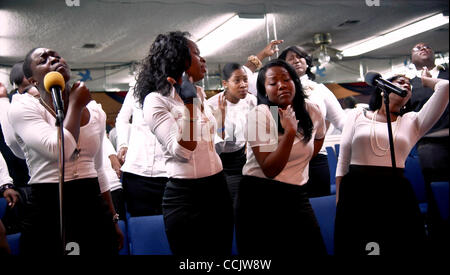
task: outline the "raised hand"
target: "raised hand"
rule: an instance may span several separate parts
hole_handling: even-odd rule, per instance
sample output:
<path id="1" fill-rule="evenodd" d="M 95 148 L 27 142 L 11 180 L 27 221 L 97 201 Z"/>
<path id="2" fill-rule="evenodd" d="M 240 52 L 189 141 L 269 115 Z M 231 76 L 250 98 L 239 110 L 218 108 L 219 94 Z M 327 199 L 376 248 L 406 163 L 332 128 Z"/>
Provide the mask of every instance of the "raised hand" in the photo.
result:
<path id="1" fill-rule="evenodd" d="M 72 87 L 70 92 L 69 99 L 69 104 L 74 104 L 74 106 L 81 108 L 85 107 L 91 100 L 90 92 L 88 88 L 85 86 L 84 82 L 77 81 Z"/>
<path id="2" fill-rule="evenodd" d="M 290 105 L 284 110 L 280 108 L 278 110 L 280 117 L 280 121 L 281 125 L 285 131 L 286 132 L 296 133 L 298 128 L 298 122 L 299 122 L 296 118 L 295 113 L 291 105 Z"/>
<path id="3" fill-rule="evenodd" d="M 191 104 L 193 103 L 193 99 L 197 97 L 197 90 L 193 83 L 193 81 L 191 77 L 190 78 L 187 74 L 183 74 L 182 81 L 181 85 L 177 83 L 174 84 L 175 89 L 178 94 L 185 104 Z"/>
<path id="4" fill-rule="evenodd" d="M 223 94 L 219 96 L 218 103 L 218 108 L 220 112 L 222 121 L 222 126 L 224 126 L 224 124 L 223 124 L 225 120 L 226 112 L 226 108 L 227 104 L 224 93 Z"/>
<path id="5" fill-rule="evenodd" d="M 283 40 L 273 40 L 262 50 L 263 56 L 260 56 L 263 58 L 271 56 L 278 52 L 279 50 L 277 45 L 283 43 Z"/>

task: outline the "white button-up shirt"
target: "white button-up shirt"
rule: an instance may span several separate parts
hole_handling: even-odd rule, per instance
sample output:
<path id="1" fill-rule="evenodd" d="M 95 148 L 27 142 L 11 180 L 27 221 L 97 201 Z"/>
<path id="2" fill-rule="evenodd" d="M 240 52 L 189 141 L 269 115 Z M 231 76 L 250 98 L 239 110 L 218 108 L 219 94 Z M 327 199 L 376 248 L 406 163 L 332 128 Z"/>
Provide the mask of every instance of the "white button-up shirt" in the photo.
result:
<path id="1" fill-rule="evenodd" d="M 128 147 L 125 162 L 121 168 L 122 171 L 145 177 L 167 177 L 164 157 L 162 147 L 143 119 L 143 112 L 133 94 L 135 89 L 130 89 L 126 96 L 121 109 L 116 119 L 117 146 L 118 150 L 123 147 Z M 129 123 L 132 116 L 132 124 Z"/>
<path id="2" fill-rule="evenodd" d="M 183 134 L 180 130 L 184 128 L 185 123 L 190 123 L 188 119 L 182 119 L 190 116 L 186 114 L 187 109 L 181 99 L 176 93 L 173 87 L 168 97 L 156 92 L 151 92 L 145 99 L 143 108 L 144 118 L 146 122 L 157 139 L 162 145 L 166 164 L 167 173 L 170 178 L 186 178 L 191 179 L 208 177 L 216 174 L 223 170 L 221 161 L 214 147 L 214 141 L 216 134 L 217 127 L 215 118 L 210 109 L 211 108 L 203 108 L 205 112 L 201 112 L 199 105 L 195 105 L 194 110 L 195 123 L 194 130 L 194 137 L 197 142 L 195 149 L 191 151 L 181 146 L 178 142 L 181 138 Z M 204 106 L 204 91 L 199 87 L 197 87 L 197 97 Z"/>

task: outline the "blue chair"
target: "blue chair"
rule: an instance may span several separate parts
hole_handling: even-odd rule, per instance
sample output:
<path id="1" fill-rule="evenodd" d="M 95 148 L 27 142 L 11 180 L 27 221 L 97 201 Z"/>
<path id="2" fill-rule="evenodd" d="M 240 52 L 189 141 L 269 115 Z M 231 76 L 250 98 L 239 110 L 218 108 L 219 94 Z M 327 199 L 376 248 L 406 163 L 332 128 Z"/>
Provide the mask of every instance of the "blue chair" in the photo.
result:
<path id="1" fill-rule="evenodd" d="M 327 152 L 328 166 L 329 166 L 330 180 L 331 194 L 336 194 L 336 187 L 335 178 L 337 166 L 337 162 L 338 160 L 337 155 L 333 147 L 328 146 L 328 147 L 325 148 Z M 336 144 L 335 146 L 337 145 L 337 150 L 339 150 L 339 144 Z"/>
<path id="2" fill-rule="evenodd" d="M 124 237 L 123 248 L 119 251 L 119 255 L 129 255 L 129 247 L 128 236 L 127 227 L 125 221 L 121 220 L 119 220 L 118 224 L 124 235 Z"/>
<path id="3" fill-rule="evenodd" d="M 339 156 L 340 148 L 340 144 L 338 143 L 339 144 L 335 144 L 334 146 L 336 154 L 337 159 Z"/>
<path id="4" fill-rule="evenodd" d="M 232 250 L 232 254 L 230 254 L 234 256 L 238 255 L 236 240 L 236 232 L 234 228 L 233 235 Z"/>
<path id="5" fill-rule="evenodd" d="M 432 182 L 431 185 L 432 192 L 435 199 L 438 210 L 440 215 L 443 220 L 449 220 L 449 182 Z"/>
<path id="6" fill-rule="evenodd" d="M 405 176 L 411 183 L 419 205 L 420 210 L 422 214 L 426 214 L 428 211 L 428 203 L 426 193 L 425 181 L 422 173 L 419 158 L 417 155 L 412 155 L 410 154 L 406 160 L 404 174 Z"/>
<path id="7" fill-rule="evenodd" d="M 130 245 L 130 255 L 172 255 L 165 231 L 164 221 L 162 215 L 152 216 L 130 217 L 128 220 L 128 237 Z"/>
<path id="8" fill-rule="evenodd" d="M 327 196 L 312 198 L 309 199 L 317 220 L 319 224 L 322 236 L 325 243 L 326 248 L 329 255 L 334 255 L 334 228 L 336 212 L 336 195 L 331 195 Z"/>
<path id="9" fill-rule="evenodd" d="M 7 206 L 7 202 L 5 198 L 0 198 L 0 219 L 2 219 L 6 211 Z"/>
<path id="10" fill-rule="evenodd" d="M 11 250 L 11 254 L 14 255 L 19 255 L 19 254 L 20 239 L 21 233 L 17 233 L 15 234 L 11 234 L 6 236 L 8 244 Z"/>

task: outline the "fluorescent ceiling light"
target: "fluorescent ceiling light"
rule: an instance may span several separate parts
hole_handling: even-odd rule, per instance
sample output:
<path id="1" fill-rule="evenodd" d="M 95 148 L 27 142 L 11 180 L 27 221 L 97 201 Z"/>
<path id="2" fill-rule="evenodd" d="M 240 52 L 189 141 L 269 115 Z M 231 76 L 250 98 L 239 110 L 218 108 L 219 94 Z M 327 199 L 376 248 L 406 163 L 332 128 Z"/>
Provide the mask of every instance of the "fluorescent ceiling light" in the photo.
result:
<path id="1" fill-rule="evenodd" d="M 230 18 L 222 24 L 220 26 L 216 27 L 206 35 L 197 41 L 197 44 L 200 50 L 201 56 L 207 56 L 212 54 L 227 44 L 235 39 L 243 36 L 249 33 L 264 24 L 264 15 L 260 14 L 257 15 L 253 14 L 236 14 Z M 239 45 L 236 45 L 236 48 L 239 48 Z"/>
<path id="2" fill-rule="evenodd" d="M 345 48 L 342 49 L 342 54 L 347 57 L 360 55 L 364 53 L 369 52 L 374 50 L 394 43 L 404 39 L 438 27 L 449 23 L 449 16 L 444 16 L 442 13 L 411 24 L 388 33 L 371 39 L 356 45 Z"/>

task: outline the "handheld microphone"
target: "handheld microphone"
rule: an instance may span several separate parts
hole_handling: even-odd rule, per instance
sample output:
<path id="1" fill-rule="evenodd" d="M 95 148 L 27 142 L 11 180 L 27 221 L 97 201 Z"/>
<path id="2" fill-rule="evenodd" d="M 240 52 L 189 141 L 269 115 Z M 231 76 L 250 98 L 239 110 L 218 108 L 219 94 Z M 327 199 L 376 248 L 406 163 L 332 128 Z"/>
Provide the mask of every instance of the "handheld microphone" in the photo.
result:
<path id="1" fill-rule="evenodd" d="M 44 78 L 44 86 L 46 91 L 52 95 L 53 103 L 57 117 L 57 123 L 63 121 L 64 117 L 64 105 L 62 99 L 62 92 L 65 88 L 65 84 L 64 77 L 58 72 L 54 71 L 46 74 Z"/>
<path id="2" fill-rule="evenodd" d="M 388 93 L 392 92 L 400 96 L 401 97 L 406 97 L 407 93 L 408 92 L 398 87 L 391 82 L 382 78 L 382 77 L 379 73 L 373 72 L 368 72 L 365 76 L 365 82 L 371 86 L 376 86 L 384 90 Z"/>

